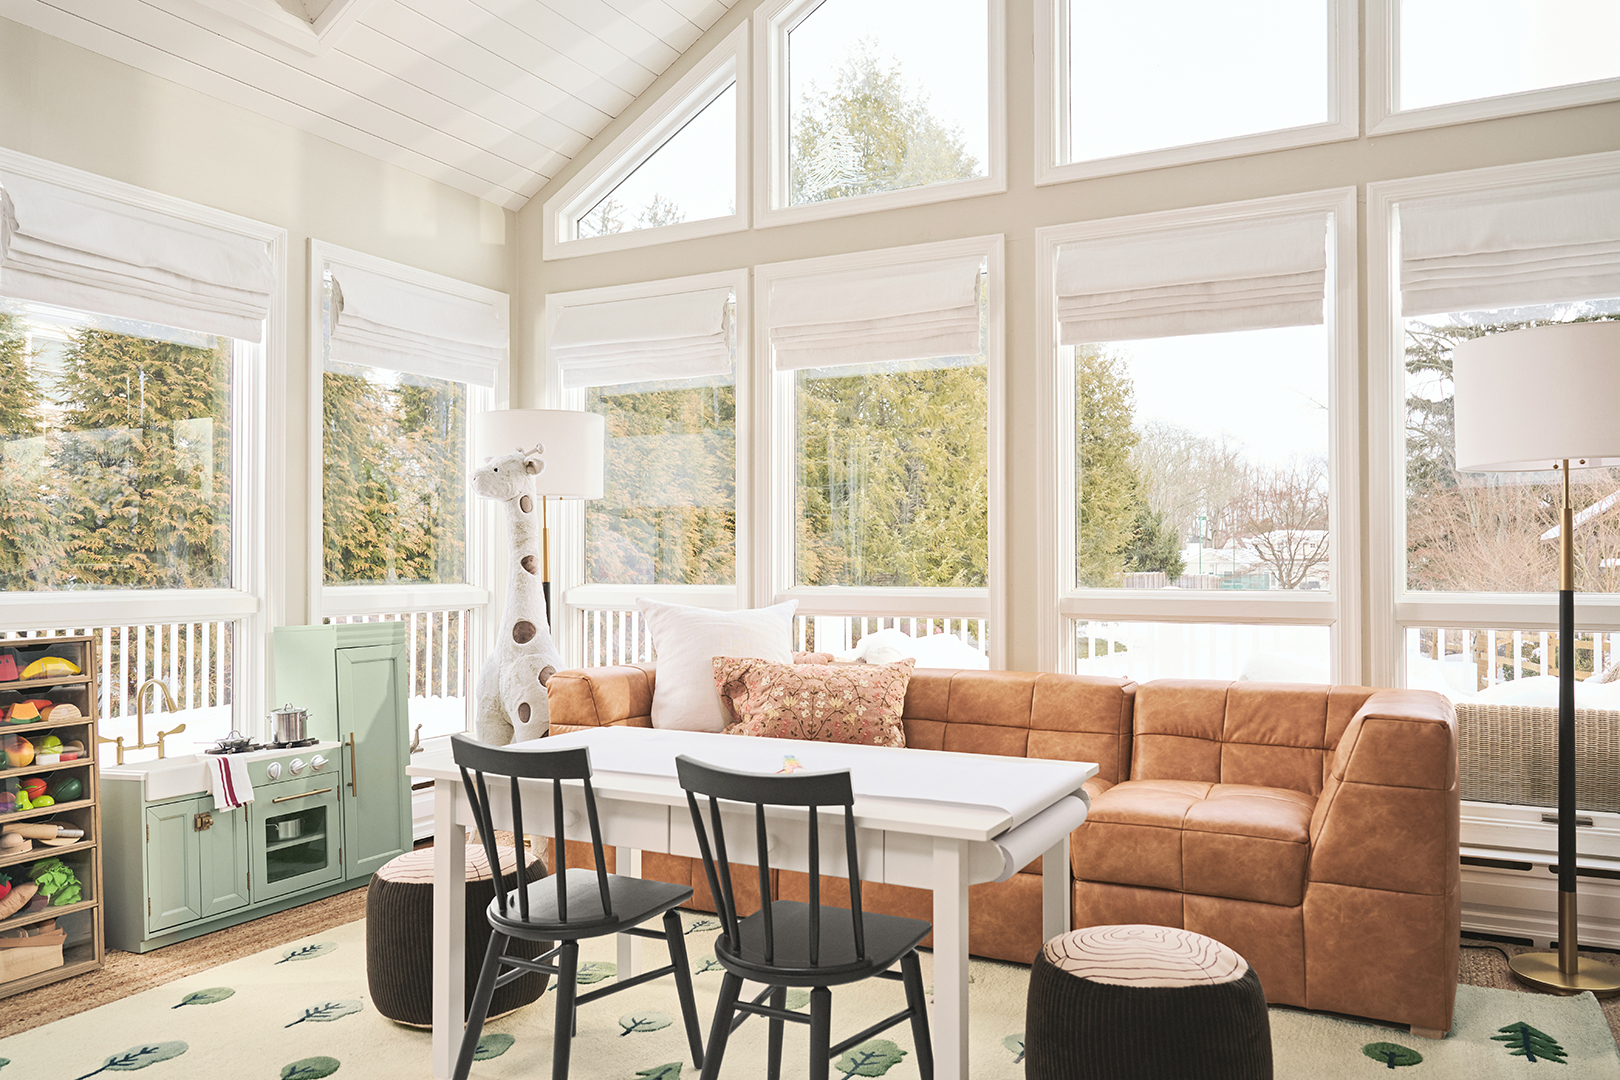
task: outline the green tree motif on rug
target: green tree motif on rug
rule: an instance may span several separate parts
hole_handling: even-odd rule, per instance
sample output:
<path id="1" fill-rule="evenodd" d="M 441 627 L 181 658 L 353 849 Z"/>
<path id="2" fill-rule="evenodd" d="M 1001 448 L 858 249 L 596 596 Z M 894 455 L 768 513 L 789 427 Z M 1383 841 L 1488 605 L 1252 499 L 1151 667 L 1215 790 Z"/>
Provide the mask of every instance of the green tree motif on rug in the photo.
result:
<path id="1" fill-rule="evenodd" d="M 1567 1052 L 1553 1037 L 1524 1022 L 1520 1021 L 1498 1029 L 1499 1033 L 1490 1037 L 1495 1041 L 1502 1042 L 1507 1050 L 1514 1056 L 1520 1056 L 1531 1062 L 1543 1060 L 1566 1064 Z"/>

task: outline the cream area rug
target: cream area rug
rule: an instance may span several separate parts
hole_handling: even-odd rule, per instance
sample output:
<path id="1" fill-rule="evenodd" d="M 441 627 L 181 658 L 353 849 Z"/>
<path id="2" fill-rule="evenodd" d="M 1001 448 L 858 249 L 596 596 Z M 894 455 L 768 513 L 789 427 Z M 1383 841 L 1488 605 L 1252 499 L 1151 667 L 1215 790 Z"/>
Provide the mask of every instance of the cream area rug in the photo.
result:
<path id="1" fill-rule="evenodd" d="M 77 1080 L 141 1071 L 143 1080 L 286 1080 L 428 1077 L 430 1035 L 401 1027 L 376 1014 L 367 992 L 363 920 L 264 951 L 0 1041 L 0 1079 Z M 1330 1080 L 1387 1075 L 1481 1079 L 1550 1075 L 1568 1080 L 1620 1078 L 1620 1057 L 1601 1011 L 1590 995 L 1567 999 L 1460 986 L 1456 1028 L 1444 1041 L 1414 1038 L 1405 1032 L 1277 1007 L 1271 1011 L 1276 1076 L 1282 1080 Z M 665 978 L 582 1007 L 570 1074 L 580 1080 L 694 1080 L 673 983 Z M 1021 1078 L 1027 967 L 976 960 L 971 965 L 971 1075 L 977 1080 Z M 488 1025 L 471 1075 L 478 1080 L 549 1077 L 554 999 L 548 991 L 537 1003 Z M 908 1025 L 901 1025 L 837 1060 L 832 1076 L 915 1080 L 918 1074 Z M 904 1007 L 899 983 L 875 980 L 834 990 L 834 1041 Z M 687 913 L 688 943 L 705 1037 L 721 975 L 712 957 L 716 920 Z M 731 1037 L 722 1074 L 728 1080 L 755 1080 L 764 1074 L 766 1022 L 755 1017 Z M 614 942 L 600 938 L 582 945 L 582 981 L 594 984 L 613 977 Z M 785 1037 L 784 1076 L 802 1079 L 807 1073 L 807 1028 L 790 1024 Z M 643 939 L 644 960 L 651 966 L 665 961 L 661 942 Z M 807 993 L 790 994 L 789 1007 L 805 1008 Z M 931 980 L 931 956 L 923 954 L 924 981 Z"/>

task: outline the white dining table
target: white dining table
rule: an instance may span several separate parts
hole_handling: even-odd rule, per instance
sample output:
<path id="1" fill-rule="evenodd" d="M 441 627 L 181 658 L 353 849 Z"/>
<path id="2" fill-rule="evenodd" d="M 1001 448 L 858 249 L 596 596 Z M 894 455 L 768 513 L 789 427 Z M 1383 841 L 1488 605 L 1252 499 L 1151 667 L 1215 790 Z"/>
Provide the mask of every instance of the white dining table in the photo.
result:
<path id="1" fill-rule="evenodd" d="M 1083 822 L 1090 802 L 1081 786 L 1098 771 L 1092 763 L 782 740 L 679 731 L 611 727 L 569 733 L 515 745 L 542 748 L 588 747 L 603 844 L 617 848 L 616 873 L 639 875 L 641 851 L 700 857 L 685 794 L 675 778 L 675 758 L 682 753 L 720 767 L 759 772 L 851 770 L 861 880 L 930 889 L 933 893 L 934 979 L 932 1026 L 936 1075 L 945 1080 L 965 1080 L 968 1074 L 968 886 L 1008 878 L 1039 855 L 1043 859 L 1042 922 L 1046 940 L 1070 929 L 1069 833 Z M 435 859 L 433 909 L 432 1075 L 449 1079 L 464 1023 L 465 914 L 465 827 L 475 824 L 449 749 L 419 754 L 408 769 L 410 776 L 434 780 Z M 809 865 L 806 809 L 768 808 L 766 851 L 771 868 L 805 871 Z M 524 832 L 556 837 L 549 781 L 521 784 Z M 727 827 L 728 856 L 738 864 L 757 864 L 752 809 L 738 806 L 738 828 Z M 564 784 L 563 837 L 590 842 L 582 784 Z M 841 808 L 820 830 L 822 872 L 833 873 L 846 864 Z M 627 978 L 639 969 L 639 937 L 619 937 L 619 978 Z M 496 828 L 511 828 L 509 800 L 491 799 Z"/>

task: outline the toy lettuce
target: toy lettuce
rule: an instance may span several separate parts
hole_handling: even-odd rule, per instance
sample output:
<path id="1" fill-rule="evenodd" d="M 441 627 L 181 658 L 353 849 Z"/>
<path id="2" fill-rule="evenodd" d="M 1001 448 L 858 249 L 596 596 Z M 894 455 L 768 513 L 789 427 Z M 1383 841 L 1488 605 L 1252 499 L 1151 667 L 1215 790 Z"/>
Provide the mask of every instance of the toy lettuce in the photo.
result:
<path id="1" fill-rule="evenodd" d="M 40 895 L 47 897 L 52 906 L 64 906 L 79 902 L 82 898 L 81 886 L 72 869 L 59 858 L 50 858 L 33 864 L 28 875 L 38 886 Z"/>

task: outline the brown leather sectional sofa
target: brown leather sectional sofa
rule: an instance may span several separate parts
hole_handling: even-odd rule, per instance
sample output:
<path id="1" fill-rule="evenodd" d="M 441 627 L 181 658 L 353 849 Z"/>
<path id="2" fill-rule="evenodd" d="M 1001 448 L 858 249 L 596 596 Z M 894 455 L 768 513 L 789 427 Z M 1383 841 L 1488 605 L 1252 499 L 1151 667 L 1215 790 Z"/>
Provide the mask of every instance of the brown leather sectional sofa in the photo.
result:
<path id="1" fill-rule="evenodd" d="M 1354 687 L 1164 680 L 1138 685 L 1127 680 L 1042 673 L 918 670 L 910 681 L 903 716 L 908 745 L 927 749 L 1091 761 L 1099 764 L 1089 819 L 1071 838 L 1074 926 L 1137 921 L 1184 927 L 1228 943 L 1253 962 L 1271 1002 L 1408 1024 L 1419 1034 L 1442 1035 L 1452 1024 L 1460 930 L 1459 800 L 1455 721 L 1450 702 L 1435 693 Z M 552 733 L 606 725 L 649 726 L 655 670 L 641 665 L 558 672 L 548 686 Z M 1041 945 L 1039 861 L 1006 882 L 973 886 L 970 899 L 970 949 L 974 954 L 1028 964 Z M 875 884 L 862 888 L 868 908 L 928 919 L 932 901 L 927 891 Z M 687 859 L 646 853 L 644 875 L 693 885 L 695 906 L 712 910 L 703 877 Z M 773 885 L 781 899 L 802 899 L 809 893 L 804 875 L 781 871 Z M 823 902 L 840 902 L 841 880 L 825 879 Z"/>

